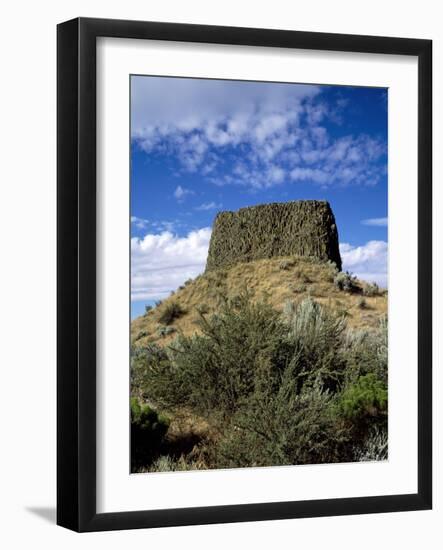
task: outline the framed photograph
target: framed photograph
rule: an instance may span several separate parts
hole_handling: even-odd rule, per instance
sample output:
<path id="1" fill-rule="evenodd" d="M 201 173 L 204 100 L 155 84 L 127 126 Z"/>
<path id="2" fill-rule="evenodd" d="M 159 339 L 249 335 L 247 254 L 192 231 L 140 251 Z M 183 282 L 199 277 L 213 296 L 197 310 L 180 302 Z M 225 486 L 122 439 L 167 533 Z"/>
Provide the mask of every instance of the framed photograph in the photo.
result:
<path id="1" fill-rule="evenodd" d="M 430 509 L 432 505 L 432 316 L 431 311 L 432 43 L 428 40 L 81 18 L 58 25 L 58 492 L 57 523 L 76 532 Z"/>

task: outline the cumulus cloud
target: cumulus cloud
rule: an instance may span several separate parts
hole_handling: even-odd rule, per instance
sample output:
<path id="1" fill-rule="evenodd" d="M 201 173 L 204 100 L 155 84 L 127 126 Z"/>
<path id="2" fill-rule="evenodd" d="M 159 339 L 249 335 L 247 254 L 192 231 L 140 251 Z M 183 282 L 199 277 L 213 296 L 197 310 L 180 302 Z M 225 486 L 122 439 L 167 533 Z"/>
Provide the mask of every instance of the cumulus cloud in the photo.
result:
<path id="1" fill-rule="evenodd" d="M 358 246 L 354 246 L 347 243 L 341 243 L 340 250 L 344 271 L 349 271 L 354 274 L 359 278 L 368 282 L 375 282 L 383 287 L 387 287 L 388 244 L 384 241 L 373 240 L 368 242 L 364 245 Z"/>
<path id="2" fill-rule="evenodd" d="M 361 222 L 363 225 L 381 227 L 387 227 L 388 223 L 388 218 L 386 217 L 383 217 L 379 218 L 375 218 L 365 219 Z"/>
<path id="3" fill-rule="evenodd" d="M 386 144 L 364 135 L 350 135 L 337 138 L 330 135 L 325 125 L 326 121 L 338 124 L 346 103 L 337 98 L 336 103 L 321 101 L 321 87 L 304 85 L 148 77 L 134 77 L 132 81 L 132 138 L 145 152 L 175 155 L 184 172 L 199 172 L 220 185 L 237 183 L 260 189 L 278 185 L 286 181 L 308 181 L 323 186 L 339 184 L 371 185 L 378 182 L 383 172 L 377 163 L 386 153 Z M 225 161 L 229 152 L 229 164 Z"/>
<path id="4" fill-rule="evenodd" d="M 141 238 L 131 238 L 131 297 L 132 301 L 161 299 L 180 286 L 186 279 L 195 277 L 204 271 L 211 232 L 211 228 L 204 228 L 187 233 L 186 237 L 180 237 L 168 231 L 157 234 L 148 234 Z"/>

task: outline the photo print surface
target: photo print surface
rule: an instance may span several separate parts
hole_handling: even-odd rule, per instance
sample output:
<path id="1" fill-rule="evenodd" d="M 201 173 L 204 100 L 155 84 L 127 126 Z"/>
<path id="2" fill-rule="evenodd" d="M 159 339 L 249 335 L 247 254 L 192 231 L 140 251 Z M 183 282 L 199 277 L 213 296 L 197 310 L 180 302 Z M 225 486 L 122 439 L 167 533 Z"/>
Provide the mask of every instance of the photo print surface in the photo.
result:
<path id="1" fill-rule="evenodd" d="M 132 75 L 130 83 L 131 323 L 130 409 L 131 421 L 131 473 L 142 473 L 386 460 L 388 456 L 388 276 L 387 267 L 388 245 L 388 89 L 378 88 Z"/>

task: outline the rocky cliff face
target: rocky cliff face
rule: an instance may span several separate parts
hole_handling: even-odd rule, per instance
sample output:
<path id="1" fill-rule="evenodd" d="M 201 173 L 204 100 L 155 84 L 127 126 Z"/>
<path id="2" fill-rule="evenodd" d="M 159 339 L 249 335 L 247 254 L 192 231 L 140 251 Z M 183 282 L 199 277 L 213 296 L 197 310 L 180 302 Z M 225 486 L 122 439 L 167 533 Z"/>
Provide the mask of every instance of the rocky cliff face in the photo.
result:
<path id="1" fill-rule="evenodd" d="M 303 256 L 312 256 L 324 261 L 332 260 L 341 271 L 342 266 L 339 248 L 338 233 L 333 212 L 328 202 L 309 200 L 266 204 L 241 209 L 236 212 L 220 212 L 214 222 L 206 266 L 206 271 L 232 266 L 238 263 L 267 258 L 298 255 Z"/>

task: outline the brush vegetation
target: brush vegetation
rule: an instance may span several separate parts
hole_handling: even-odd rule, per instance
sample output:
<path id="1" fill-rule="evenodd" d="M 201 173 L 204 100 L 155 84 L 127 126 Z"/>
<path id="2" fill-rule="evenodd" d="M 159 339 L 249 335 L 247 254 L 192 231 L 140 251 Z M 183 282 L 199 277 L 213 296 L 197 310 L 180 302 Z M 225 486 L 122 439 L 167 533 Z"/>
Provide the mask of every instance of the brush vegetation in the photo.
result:
<path id="1" fill-rule="evenodd" d="M 137 341 L 132 349 L 131 390 L 134 403 L 143 403 L 161 419 L 168 418 L 167 428 L 156 432 L 155 445 L 141 463 L 142 451 L 134 449 L 133 471 L 172 471 L 176 470 L 328 463 L 387 458 L 387 321 L 378 311 L 378 322 L 353 324 L 335 305 L 335 296 L 294 296 L 293 291 L 282 291 L 282 280 L 274 292 L 264 292 L 273 281 L 266 277 L 255 277 L 256 285 L 235 295 L 221 292 L 211 299 L 209 291 L 217 285 L 207 285 L 204 278 L 190 283 L 173 297 L 186 293 L 183 310 L 190 311 L 191 299 L 201 306 L 193 320 L 193 330 L 179 330 L 170 341 Z M 244 272 L 265 271 L 294 277 L 296 268 L 318 287 L 318 294 L 335 288 L 343 309 L 352 309 L 354 295 L 334 286 L 335 274 L 329 265 L 319 266 L 287 258 L 295 264 L 281 267 L 282 259 L 273 264 L 270 260 L 244 266 Z M 232 288 L 240 267 L 236 266 L 231 273 L 219 278 L 225 289 Z M 160 423 L 152 416 L 147 434 L 152 439 L 151 430 Z M 163 313 L 154 310 L 147 314 L 154 319 Z M 280 308 L 282 297 L 292 296 Z M 377 298 L 368 295 L 365 299 L 368 303 Z M 182 315 L 175 323 L 184 321 Z"/>

